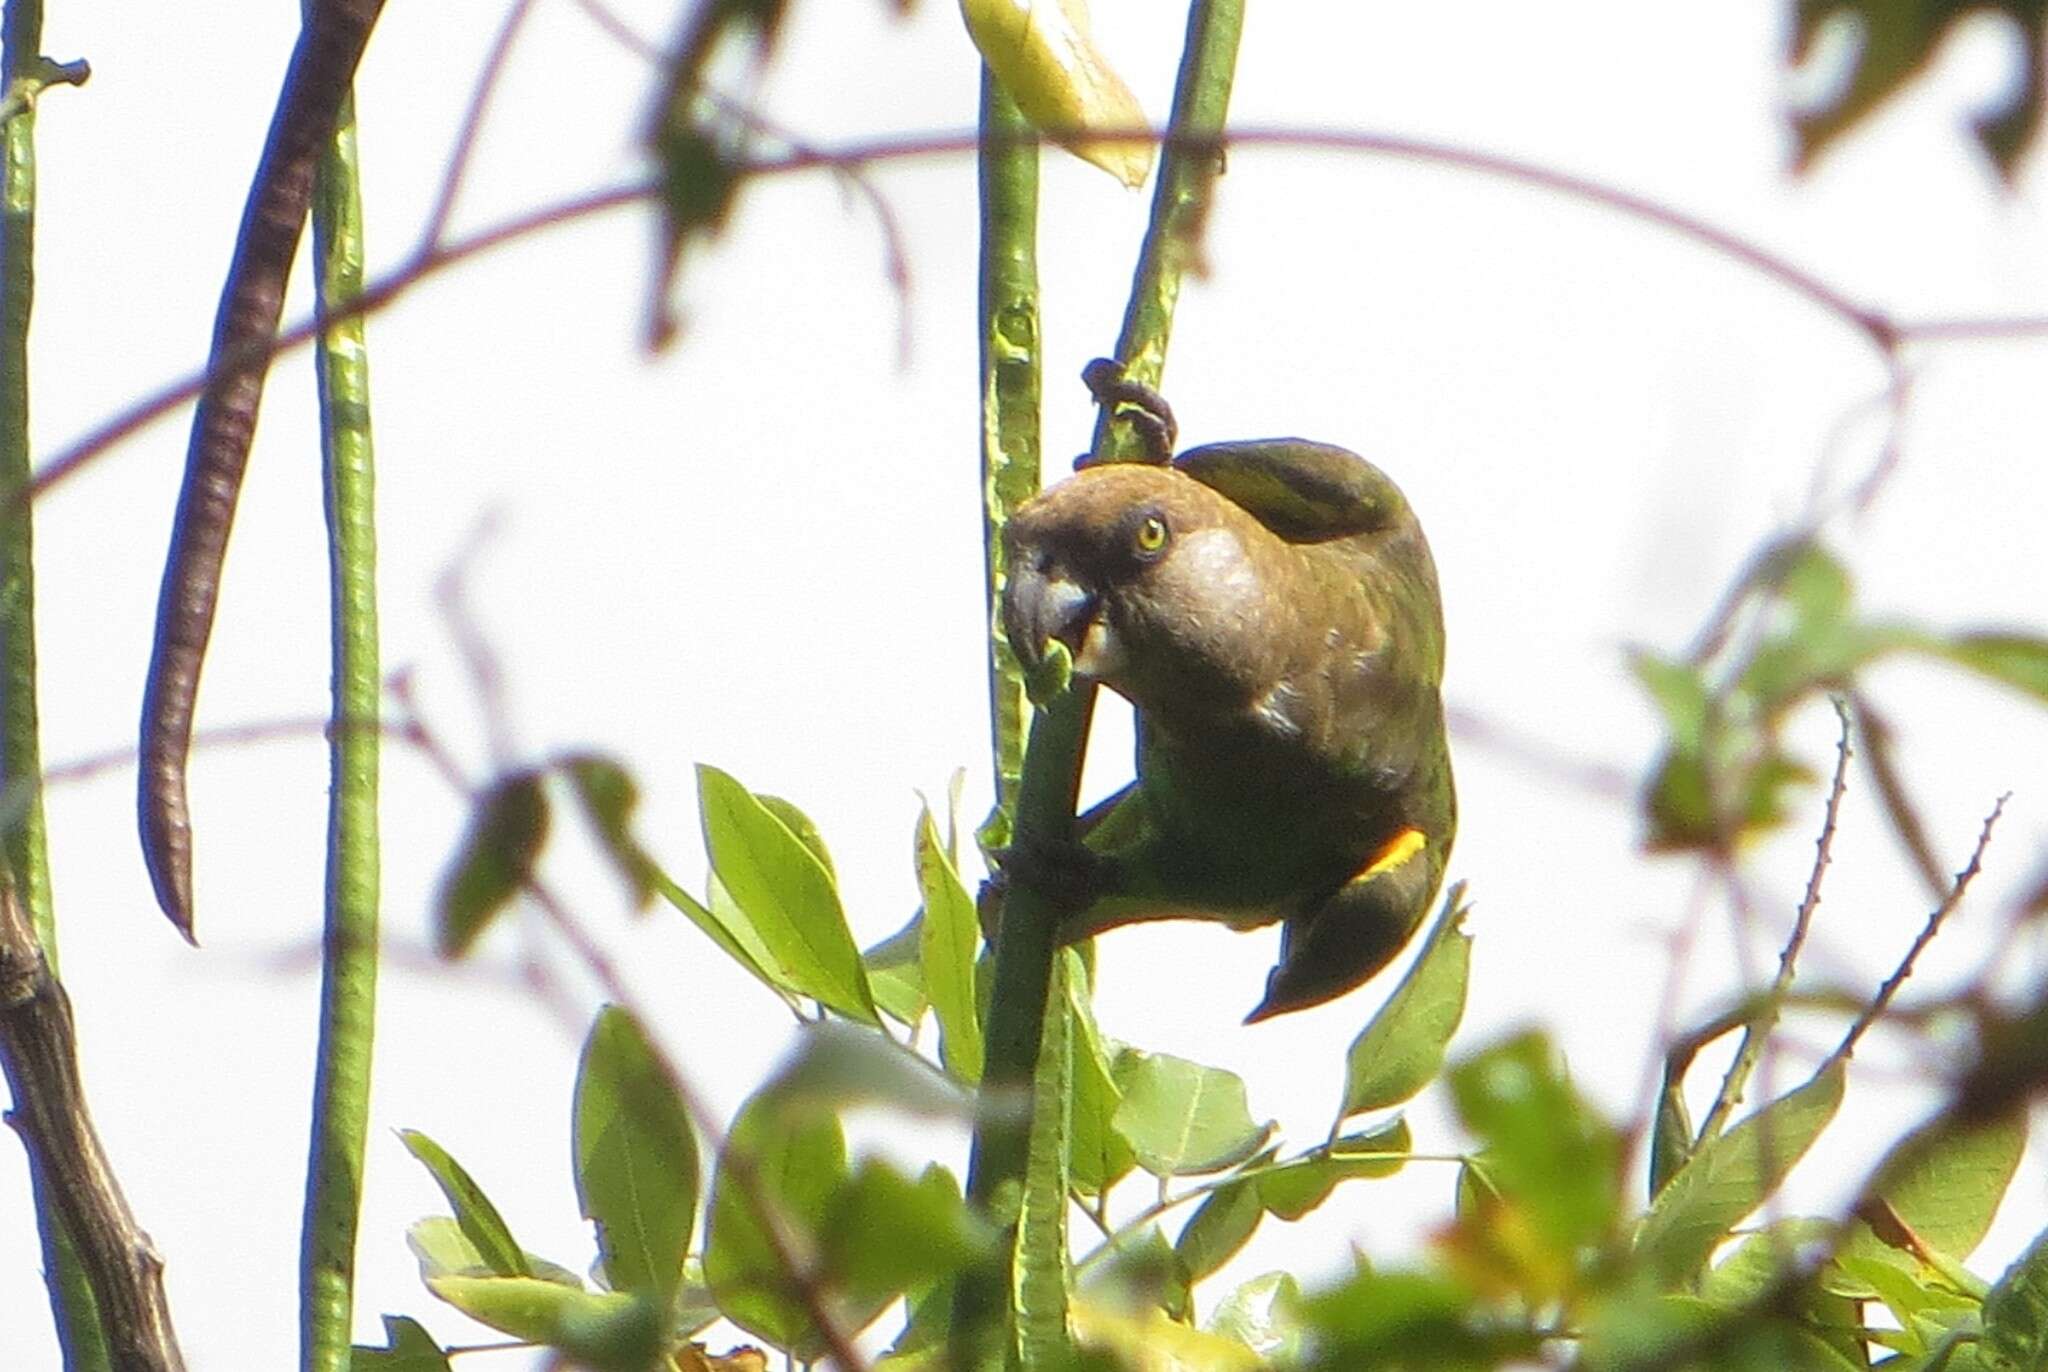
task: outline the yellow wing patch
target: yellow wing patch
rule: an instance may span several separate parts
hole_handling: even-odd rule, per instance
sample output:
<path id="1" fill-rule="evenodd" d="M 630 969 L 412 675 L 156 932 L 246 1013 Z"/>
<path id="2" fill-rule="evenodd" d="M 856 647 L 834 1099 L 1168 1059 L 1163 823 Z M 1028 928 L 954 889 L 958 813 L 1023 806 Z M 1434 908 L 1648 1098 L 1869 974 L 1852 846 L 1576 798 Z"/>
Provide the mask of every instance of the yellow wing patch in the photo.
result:
<path id="1" fill-rule="evenodd" d="M 1363 882 L 1390 871 L 1425 849 L 1427 842 L 1426 837 L 1420 829 L 1410 826 L 1397 833 L 1352 880 L 1356 882 Z"/>

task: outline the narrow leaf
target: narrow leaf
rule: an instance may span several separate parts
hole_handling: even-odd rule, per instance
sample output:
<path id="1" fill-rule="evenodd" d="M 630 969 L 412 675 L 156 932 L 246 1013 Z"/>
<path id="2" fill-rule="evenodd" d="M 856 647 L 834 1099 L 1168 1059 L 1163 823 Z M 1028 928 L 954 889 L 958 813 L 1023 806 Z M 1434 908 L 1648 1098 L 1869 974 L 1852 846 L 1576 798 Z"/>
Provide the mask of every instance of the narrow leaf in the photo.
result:
<path id="1" fill-rule="evenodd" d="M 444 1149 L 424 1133 L 414 1130 L 399 1130 L 399 1137 L 408 1150 L 426 1167 L 448 1201 L 463 1235 L 471 1242 L 492 1273 L 507 1277 L 524 1277 L 532 1274 L 527 1259 L 494 1205 L 466 1171 Z"/>
<path id="2" fill-rule="evenodd" d="M 481 933 L 530 878 L 549 825 L 542 775 L 529 769 L 501 777 L 478 798 L 456 856 L 442 878 L 436 901 L 435 933 L 437 950 L 443 957 L 456 958 L 466 953 Z"/>
<path id="3" fill-rule="evenodd" d="M 873 1025 L 880 1024 L 857 948 L 848 929 L 830 870 L 813 846 L 785 820 L 787 802 L 766 802 L 714 767 L 699 766 L 699 797 L 706 846 L 716 875 L 758 934 L 773 960 L 772 969 L 778 981 L 846 1015 Z"/>
<path id="4" fill-rule="evenodd" d="M 915 843 L 915 855 L 924 911 L 920 937 L 920 957 L 924 986 L 940 1023 L 942 1060 L 950 1073 L 970 1086 L 980 1080 L 984 1053 L 981 1027 L 976 1008 L 975 960 L 980 931 L 975 905 L 943 848 L 928 808 L 921 812 Z"/>
<path id="5" fill-rule="evenodd" d="M 975 1112 L 976 1100 L 924 1058 L 881 1034 L 840 1021 L 809 1024 L 798 1033 L 795 1044 L 768 1086 L 784 1105 L 816 1112 L 877 1105 L 920 1118 L 963 1119 Z"/>
<path id="6" fill-rule="evenodd" d="M 670 1307 L 678 1285 L 694 1222 L 700 1167 L 694 1130 L 684 1106 L 641 1025 L 626 1011 L 611 1005 L 600 1012 L 584 1044 L 575 1088 L 573 1138 L 576 1190 L 583 1215 L 596 1223 L 600 1262 L 611 1289 L 645 1295 L 658 1311 Z"/>
<path id="7" fill-rule="evenodd" d="M 1401 982 L 1348 1049 L 1341 1120 L 1366 1111 L 1389 1108 L 1413 1097 L 1440 1071 L 1448 1043 L 1461 1020 L 1465 1002 L 1472 938 L 1461 929 L 1468 907 L 1462 904 L 1463 884 L 1452 886 L 1435 926 Z"/>
<path id="8" fill-rule="evenodd" d="M 922 966 L 923 912 L 919 909 L 903 927 L 863 952 L 862 960 L 872 994 L 879 1009 L 907 1027 L 915 1027 L 920 1023 L 930 1003 L 925 987 Z"/>
<path id="9" fill-rule="evenodd" d="M 1377 1131 L 1344 1136 L 1315 1154 L 1262 1174 L 1257 1180 L 1257 1192 L 1266 1210 L 1284 1220 L 1295 1221 L 1322 1204 L 1340 1183 L 1348 1180 L 1383 1178 L 1397 1173 L 1404 1165 L 1413 1145 L 1406 1120 L 1397 1120 Z"/>

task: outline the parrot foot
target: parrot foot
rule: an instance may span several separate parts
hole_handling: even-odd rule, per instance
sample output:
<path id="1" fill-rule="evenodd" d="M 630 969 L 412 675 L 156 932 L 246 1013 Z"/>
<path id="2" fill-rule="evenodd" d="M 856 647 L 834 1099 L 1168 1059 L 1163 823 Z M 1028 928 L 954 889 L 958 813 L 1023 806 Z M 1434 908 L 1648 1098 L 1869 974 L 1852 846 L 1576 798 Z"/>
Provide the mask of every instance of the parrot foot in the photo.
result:
<path id="1" fill-rule="evenodd" d="M 1030 888 L 1066 916 L 1086 909 L 1116 884 L 1119 866 L 1116 859 L 1091 849 L 1079 841 L 1070 840 L 1017 842 L 992 854 L 998 874 L 990 882 L 1000 891 L 1012 885 Z"/>
<path id="2" fill-rule="evenodd" d="M 1122 364 L 1110 358 L 1095 358 L 1083 368 L 1082 378 L 1096 402 L 1130 424 L 1137 434 L 1148 462 L 1160 466 L 1169 465 L 1177 438 L 1177 422 L 1167 401 L 1156 389 L 1127 378 Z M 1092 463 L 1093 454 L 1085 454 L 1074 462 L 1077 471 Z"/>

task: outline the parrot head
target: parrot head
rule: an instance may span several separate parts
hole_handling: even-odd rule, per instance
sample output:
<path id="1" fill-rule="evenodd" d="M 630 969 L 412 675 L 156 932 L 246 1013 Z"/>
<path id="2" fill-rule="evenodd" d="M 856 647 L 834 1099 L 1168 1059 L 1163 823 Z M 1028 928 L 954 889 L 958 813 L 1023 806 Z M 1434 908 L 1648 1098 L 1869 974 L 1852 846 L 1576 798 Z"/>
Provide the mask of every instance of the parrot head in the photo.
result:
<path id="1" fill-rule="evenodd" d="M 1036 668 L 1056 641 L 1070 652 L 1075 673 L 1115 690 L 1143 709 L 1180 713 L 1209 704 L 1221 709 L 1239 700 L 1269 671 L 1267 661 L 1289 607 L 1270 596 L 1268 587 L 1284 582 L 1285 544 L 1239 506 L 1191 477 L 1170 468 L 1117 464 L 1084 470 L 1021 509 L 1008 526 L 1009 572 L 1001 610 L 1008 642 L 1027 669 Z"/>

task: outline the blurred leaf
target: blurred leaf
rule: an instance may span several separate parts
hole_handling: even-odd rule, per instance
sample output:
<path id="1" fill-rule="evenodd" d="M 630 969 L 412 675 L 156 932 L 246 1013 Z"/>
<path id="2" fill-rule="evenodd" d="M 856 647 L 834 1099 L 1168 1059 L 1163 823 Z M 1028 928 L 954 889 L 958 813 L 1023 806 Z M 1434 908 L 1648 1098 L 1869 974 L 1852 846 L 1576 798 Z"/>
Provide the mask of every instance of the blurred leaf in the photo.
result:
<path id="1" fill-rule="evenodd" d="M 786 11 L 786 0 L 706 0 L 687 9 L 681 34 L 668 50 L 647 145 L 659 165 L 662 218 L 661 249 L 650 322 L 650 344 L 660 347 L 672 334 L 676 324 L 665 302 L 688 245 L 697 238 L 715 234 L 730 213 L 742 177 L 741 164 L 750 131 L 751 112 L 741 105 L 708 95 L 720 57 L 741 54 L 757 69 L 772 50 Z"/>
<path id="2" fill-rule="evenodd" d="M 625 1010 L 610 1005 L 600 1011 L 584 1044 L 575 1085 L 573 1128 L 576 1191 L 583 1215 L 595 1222 L 601 1263 L 610 1288 L 646 1296 L 656 1309 L 666 1311 L 673 1303 L 694 1225 L 700 1166 L 694 1129 L 683 1104 L 642 1027 Z"/>
<path id="3" fill-rule="evenodd" d="M 631 821 L 640 799 L 637 786 L 625 768 L 614 759 L 594 754 L 576 754 L 561 758 L 559 765 L 583 807 L 588 820 L 610 862 L 631 893 L 636 908 L 644 912 L 650 906 L 656 892 L 652 862 L 633 835 Z"/>
<path id="4" fill-rule="evenodd" d="M 924 914 L 921 928 L 920 957 L 924 984 L 941 1027 L 941 1058 L 951 1075 L 970 1085 L 980 1081 L 984 1054 L 982 1028 L 976 1013 L 975 960 L 980 931 L 975 905 L 943 847 L 928 809 L 921 811 L 914 850 Z"/>
<path id="5" fill-rule="evenodd" d="M 1709 704 L 1708 688 L 1698 669 L 1692 665 L 1668 659 L 1646 649 L 1638 649 L 1631 652 L 1629 664 L 1631 670 L 1650 695 L 1664 717 L 1669 735 L 1675 746 L 1686 752 L 1697 752 L 1703 747 L 1703 732 Z"/>
<path id="6" fill-rule="evenodd" d="M 1770 1311 L 1730 1312 L 1689 1295 L 1668 1294 L 1650 1300 L 1630 1292 L 1603 1304 L 1588 1322 L 1577 1366 L 1585 1372 L 1607 1372 L 1611 1369 L 1682 1367 L 1691 1372 L 1859 1372 L 1868 1364 L 1854 1361 L 1801 1325 L 1774 1316 Z"/>
<path id="7" fill-rule="evenodd" d="M 1677 1283 L 1699 1270 L 1729 1231 L 1764 1201 L 1834 1115 L 1843 1095 L 1844 1073 L 1838 1063 L 1809 1082 L 1751 1114 L 1727 1133 L 1706 1141 L 1657 1196 L 1638 1231 L 1635 1246 L 1662 1282 Z"/>
<path id="8" fill-rule="evenodd" d="M 1923 648 L 1980 675 L 2048 702 L 2048 640 L 2014 633 L 1992 632 L 1970 632 L 1943 638 L 1931 638 L 1923 642 Z"/>
<path id="9" fill-rule="evenodd" d="M 880 1025 L 857 948 L 848 930 L 829 866 L 818 855 L 814 829 L 798 816 L 804 834 L 785 818 L 791 807 L 754 796 L 723 771 L 701 764 L 698 769 L 700 804 L 705 841 L 714 871 L 770 954 L 776 980 L 850 1017 L 874 1025 Z"/>
<path id="10" fill-rule="evenodd" d="M 1984 1237 L 2016 1172 L 2027 1141 L 2023 1116 L 1971 1128 L 1956 1127 L 1939 1120 L 1918 1132 L 1893 1152 L 1905 1162 L 1899 1170 L 1881 1178 L 1877 1193 L 1890 1208 L 1889 1220 L 1906 1228 L 1907 1235 L 1874 1233 L 1870 1225 L 1858 1223 L 1841 1254 L 1887 1262 L 1902 1246 L 1909 1251 L 1935 1250 L 1965 1259 Z"/>
<path id="11" fill-rule="evenodd" d="M 820 1350 L 817 1331 L 767 1227 L 771 1223 L 789 1226 L 791 1239 L 808 1252 L 823 1230 L 832 1200 L 847 1176 L 845 1142 L 838 1119 L 827 1112 L 792 1109 L 770 1089 L 752 1096 L 735 1118 L 714 1174 L 703 1260 L 707 1281 L 723 1315 L 749 1333 L 810 1359 Z"/>
<path id="12" fill-rule="evenodd" d="M 1665 1063 L 1652 1127 L 1648 1190 L 1652 1198 L 1692 1154 L 1696 1132 L 1684 1092 L 1684 1077 L 1693 1056 L 1687 1053 L 1682 1061 L 1668 1057 Z"/>
<path id="13" fill-rule="evenodd" d="M 1893 752 L 1893 731 L 1886 718 L 1859 694 L 1854 699 L 1854 709 L 1861 745 L 1859 751 L 1896 836 L 1918 872 L 1932 899 L 1938 901 L 1947 895 L 1950 877 L 1936 854 L 1924 824 L 1907 791 Z"/>
<path id="14" fill-rule="evenodd" d="M 1125 130 L 1146 127 L 1144 112 L 1121 78 L 1093 44 L 1085 0 L 1019 5 L 1012 0 L 962 0 L 961 7 L 968 29 L 987 64 L 1028 119 L 1041 130 L 1056 135 L 1082 129 Z M 1143 184 L 1153 159 L 1150 139 L 1118 142 L 1068 142 L 1071 151 L 1132 187 Z"/>
<path id="15" fill-rule="evenodd" d="M 2042 1233 L 2008 1269 L 1986 1296 L 1983 1306 L 1983 1331 L 1981 1348 L 1997 1372 L 2041 1372 L 2048 1367 L 2048 1232 Z"/>
<path id="16" fill-rule="evenodd" d="M 1465 1369 L 1535 1361 L 1541 1344 L 1531 1332 L 1485 1319 L 1471 1289 L 1448 1277 L 1424 1272 L 1379 1273 L 1367 1270 L 1331 1289 L 1303 1299 L 1304 1324 L 1317 1351 L 1307 1366 L 1322 1372 L 1368 1368 Z"/>
<path id="17" fill-rule="evenodd" d="M 826 1272 L 833 1284 L 864 1307 L 953 1276 L 993 1251 L 997 1235 L 965 1206 L 956 1179 L 944 1168 L 933 1164 L 913 1183 L 883 1161 L 866 1160 L 831 1200 L 819 1238 Z"/>
<path id="18" fill-rule="evenodd" d="M 1345 1135 L 1311 1156 L 1284 1164 L 1257 1177 L 1256 1188 L 1265 1209 L 1283 1220 L 1295 1221 L 1322 1204 L 1341 1181 L 1384 1178 L 1401 1170 L 1413 1146 L 1406 1120 L 1397 1119 L 1373 1132 Z"/>
<path id="19" fill-rule="evenodd" d="M 879 1009 L 907 1027 L 916 1027 L 930 1004 L 925 990 L 921 959 L 923 913 L 920 908 L 902 928 L 864 951 L 862 959 L 872 994 Z"/>
<path id="20" fill-rule="evenodd" d="M 456 856 L 442 877 L 435 904 L 436 951 L 450 959 L 464 955 L 496 914 L 506 907 L 530 877 L 548 829 L 548 812 L 541 774 L 527 769 L 501 777 L 476 800 Z"/>
<path id="21" fill-rule="evenodd" d="M 494 1205 L 464 1169 L 430 1137 L 416 1130 L 399 1130 L 399 1137 L 408 1150 L 426 1167 L 452 1207 L 458 1227 L 493 1274 L 508 1277 L 524 1277 L 532 1274 L 526 1257 Z"/>
<path id="22" fill-rule="evenodd" d="M 591 1292 L 533 1278 L 448 1276 L 431 1279 L 428 1284 L 435 1295 L 477 1321 L 511 1336 L 558 1350 L 580 1365 L 604 1372 L 650 1372 L 663 1347 L 663 1324 L 645 1298 L 614 1292 Z"/>
<path id="23" fill-rule="evenodd" d="M 1081 1289 L 1091 1307 L 1134 1312 L 1147 1308 L 1161 1310 L 1176 1321 L 1188 1319 L 1192 1307 L 1189 1277 L 1178 1258 L 1175 1246 L 1169 1243 L 1156 1223 L 1117 1230 L 1100 1254 L 1092 1255 L 1083 1268 Z"/>
<path id="24" fill-rule="evenodd" d="M 1810 1255 L 1814 1245 L 1830 1242 L 1836 1225 L 1830 1220 L 1808 1217 L 1795 1217 L 1777 1221 L 1759 1231 L 1746 1236 L 1707 1272 L 1699 1293 L 1718 1306 L 1731 1307 L 1753 1301 L 1794 1265 Z"/>
<path id="25" fill-rule="evenodd" d="M 2015 93 L 2005 109 L 1974 118 L 1974 132 L 1979 142 L 2008 181 L 2016 176 L 2020 159 L 2031 145 L 2039 123 L 2044 7 L 2035 0 L 1839 0 L 1798 0 L 1791 62 L 1806 62 L 1824 24 L 1853 20 L 1858 30 L 1846 80 L 1830 84 L 1828 98 L 1794 114 L 1793 122 L 1799 145 L 1798 164 L 1802 170 L 1927 68 L 1953 25 L 1965 16 L 1987 10 L 2002 13 L 2020 29 L 2024 70 L 2013 86 Z"/>
<path id="26" fill-rule="evenodd" d="M 446 1356 L 418 1322 L 406 1317 L 385 1315 L 383 1319 L 387 1347 L 380 1348 L 358 1345 L 351 1349 L 347 1372 L 453 1372 Z"/>
<path id="27" fill-rule="evenodd" d="M 1116 1063 L 1116 1078 L 1124 1097 L 1115 1114 L 1115 1127 L 1131 1145 L 1140 1166 L 1160 1177 L 1219 1171 L 1246 1160 L 1264 1146 L 1273 1126 L 1254 1124 L 1249 1113 L 1243 1080 L 1233 1073 L 1164 1054 L 1144 1054 L 1129 1050 Z"/>
<path id="28" fill-rule="evenodd" d="M 847 1024 L 828 1021 L 804 1026 L 771 1082 L 776 1097 L 787 1109 L 836 1110 L 858 1105 L 879 1105 L 924 1118 L 963 1119 L 972 1116 L 976 1101 L 923 1058 L 878 1032 Z"/>
<path id="29" fill-rule="evenodd" d="M 1340 1120 L 1362 1112 L 1392 1107 L 1413 1097 L 1441 1070 L 1444 1054 L 1464 1011 L 1472 939 L 1462 928 L 1468 907 L 1462 904 L 1463 883 L 1451 887 L 1437 921 L 1417 957 L 1395 990 L 1349 1047 Z"/>
<path id="30" fill-rule="evenodd" d="M 1618 1203 L 1620 1146 L 1616 1131 L 1578 1096 L 1565 1078 L 1552 1045 L 1539 1033 L 1531 1031 L 1510 1039 L 1455 1066 L 1448 1078 L 1460 1120 L 1484 1144 L 1487 1174 L 1514 1207 L 1528 1214 L 1544 1247 L 1555 1257 L 1566 1257 L 1608 1235 Z"/>
<path id="31" fill-rule="evenodd" d="M 1074 1031 L 1072 1048 L 1073 1088 L 1069 1134 L 1070 1183 L 1080 1190 L 1098 1195 L 1127 1176 L 1137 1160 L 1131 1145 L 1114 1124 L 1123 1096 L 1115 1078 L 1111 1058 L 1094 1019 L 1079 951 L 1070 948 L 1062 950 L 1065 972 L 1061 983 L 1065 987 Z"/>
<path id="32" fill-rule="evenodd" d="M 1243 1343 L 1270 1363 L 1290 1364 L 1299 1359 L 1302 1344 L 1298 1309 L 1300 1293 L 1296 1278 L 1287 1272 L 1270 1272 L 1239 1285 L 1221 1300 L 1205 1325 L 1209 1332 Z"/>
<path id="33" fill-rule="evenodd" d="M 1090 1302 L 1076 1302 L 1073 1320 L 1076 1338 L 1085 1347 L 1112 1353 L 1117 1367 L 1133 1372 L 1258 1372 L 1267 1365 L 1261 1357 L 1239 1341 L 1190 1328 L 1153 1308 L 1132 1312 Z"/>
<path id="34" fill-rule="evenodd" d="M 670 1338 L 671 1344 L 687 1339 L 700 1332 L 721 1317 L 704 1275 L 702 1263 L 697 1256 L 686 1258 L 681 1282 L 673 1313 Z"/>

